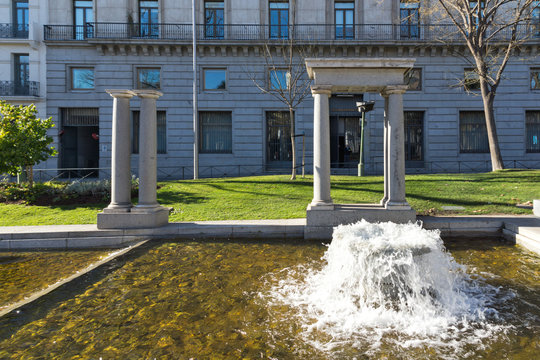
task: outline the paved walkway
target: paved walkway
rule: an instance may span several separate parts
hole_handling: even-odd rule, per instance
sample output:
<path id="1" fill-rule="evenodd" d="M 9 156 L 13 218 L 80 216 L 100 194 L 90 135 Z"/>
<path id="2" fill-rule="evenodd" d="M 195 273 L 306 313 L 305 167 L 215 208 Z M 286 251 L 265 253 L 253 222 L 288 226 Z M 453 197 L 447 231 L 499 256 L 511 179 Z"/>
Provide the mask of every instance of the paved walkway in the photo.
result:
<path id="1" fill-rule="evenodd" d="M 98 247 L 120 247 L 153 238 L 168 239 L 214 239 L 299 239 L 303 238 L 306 219 L 216 221 L 170 223 L 160 228 L 150 229 L 98 230 L 95 224 L 87 225 L 18 226 L 0 227 L 0 250 L 39 249 L 68 249 Z M 442 237 L 503 237 L 539 254 L 540 254 L 540 218 L 532 216 L 469 216 L 441 217 L 419 216 L 418 218 L 426 229 L 440 229 Z"/>

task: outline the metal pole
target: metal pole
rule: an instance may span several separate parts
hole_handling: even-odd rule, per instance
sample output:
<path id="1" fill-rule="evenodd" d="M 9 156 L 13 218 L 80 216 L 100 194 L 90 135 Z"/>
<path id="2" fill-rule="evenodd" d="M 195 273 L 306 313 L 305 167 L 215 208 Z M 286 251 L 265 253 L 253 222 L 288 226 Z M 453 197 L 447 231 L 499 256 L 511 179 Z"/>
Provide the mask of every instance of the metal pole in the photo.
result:
<path id="1" fill-rule="evenodd" d="M 306 177 L 305 176 L 305 132 L 302 137 L 303 141 L 302 139 L 302 178 Z"/>
<path id="2" fill-rule="evenodd" d="M 359 153 L 359 155 L 358 176 L 363 176 L 364 170 L 363 152 L 364 142 L 364 133 L 365 115 L 365 111 L 361 111 L 361 139 Z"/>
<path id="3" fill-rule="evenodd" d="M 196 15 L 195 0 L 192 0 L 192 32 L 193 38 L 192 45 L 193 49 L 192 54 L 193 52 L 193 134 L 194 138 L 193 143 L 193 165 L 194 169 L 193 178 L 198 180 L 199 172 L 199 163 L 198 154 L 199 140 L 198 117 L 197 94 L 197 46 L 196 37 L 197 39 L 196 30 Z"/>

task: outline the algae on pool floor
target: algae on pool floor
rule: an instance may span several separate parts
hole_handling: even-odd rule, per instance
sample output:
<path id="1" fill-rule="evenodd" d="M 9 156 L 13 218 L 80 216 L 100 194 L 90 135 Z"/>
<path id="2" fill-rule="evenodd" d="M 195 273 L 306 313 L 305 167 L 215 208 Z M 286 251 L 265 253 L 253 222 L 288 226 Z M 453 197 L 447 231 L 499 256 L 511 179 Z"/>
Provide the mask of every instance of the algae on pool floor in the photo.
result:
<path id="1" fill-rule="evenodd" d="M 36 292 L 44 289 L 53 284 L 74 274 L 108 255 L 111 251 L 101 250 L 94 250 L 90 251 L 56 251 L 24 252 L 0 252 L 0 310 L 12 304 L 22 300 Z"/>

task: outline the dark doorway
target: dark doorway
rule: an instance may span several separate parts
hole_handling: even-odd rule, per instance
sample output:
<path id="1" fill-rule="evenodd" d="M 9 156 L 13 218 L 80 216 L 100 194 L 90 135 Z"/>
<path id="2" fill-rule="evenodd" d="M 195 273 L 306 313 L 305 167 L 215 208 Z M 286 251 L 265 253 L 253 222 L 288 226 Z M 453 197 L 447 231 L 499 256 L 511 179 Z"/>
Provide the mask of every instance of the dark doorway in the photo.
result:
<path id="1" fill-rule="evenodd" d="M 63 177 L 98 177 L 99 157 L 99 116 L 97 108 L 66 108 L 61 109 L 62 123 L 60 142 L 60 156 L 61 168 L 66 170 L 61 170 Z"/>
<path id="2" fill-rule="evenodd" d="M 271 168 L 282 168 L 291 166 L 292 158 L 291 128 L 289 111 L 270 111 L 266 113 L 266 120 L 267 124 L 266 131 L 266 148 L 267 167 Z"/>
<path id="3" fill-rule="evenodd" d="M 330 97 L 330 131 L 331 163 L 331 168 L 353 168 L 358 166 L 360 150 L 360 140 L 361 130 L 360 123 L 361 119 L 360 114 L 357 109 L 356 103 L 363 100 L 363 95 L 343 94 L 338 94 Z"/>
<path id="4" fill-rule="evenodd" d="M 406 167 L 413 168 L 420 168 L 424 167 L 423 133 L 424 123 L 424 111 L 404 111 L 405 145 L 405 159 Z"/>

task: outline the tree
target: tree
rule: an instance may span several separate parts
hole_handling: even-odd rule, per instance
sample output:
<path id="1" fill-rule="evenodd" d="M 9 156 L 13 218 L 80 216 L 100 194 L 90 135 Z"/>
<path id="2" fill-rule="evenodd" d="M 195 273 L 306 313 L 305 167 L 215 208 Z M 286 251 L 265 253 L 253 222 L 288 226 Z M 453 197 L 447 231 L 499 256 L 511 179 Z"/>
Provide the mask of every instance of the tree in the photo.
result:
<path id="1" fill-rule="evenodd" d="M 37 108 L 33 104 L 26 106 L 15 106 L 0 100 L 0 173 L 8 173 L 14 175 L 19 174 L 22 169 L 26 169 L 31 188 L 33 185 L 33 166 L 46 159 L 56 154 L 55 148 L 49 147 L 53 140 L 51 137 L 47 135 L 47 131 L 54 126 L 51 118 L 43 120 L 36 117 Z"/>
<path id="2" fill-rule="evenodd" d="M 483 103 L 492 167 L 493 172 L 504 168 L 497 135 L 494 109 L 494 100 L 504 71 L 514 51 L 527 40 L 531 29 L 535 29 L 531 22 L 533 11 L 538 8 L 538 1 L 532 0 L 435 0 L 440 7 L 440 14 L 452 22 L 461 38 L 465 41 L 468 51 L 472 57 L 475 72 L 478 78 Z M 430 15 L 437 14 L 439 10 L 435 10 Z"/>
<path id="3" fill-rule="evenodd" d="M 291 143 L 292 149 L 292 163 L 291 180 L 296 179 L 296 150 L 295 141 L 296 137 L 295 132 L 295 110 L 311 93 L 310 89 L 311 81 L 307 75 L 307 71 L 304 65 L 308 47 L 297 44 L 292 36 L 290 38 L 284 39 L 282 43 L 272 46 L 267 43 L 263 44 L 263 56 L 268 77 L 263 80 L 258 79 L 250 73 L 250 77 L 254 84 L 261 92 L 271 95 L 286 105 L 289 111 Z M 294 34 L 294 26 L 292 26 L 291 34 Z"/>

